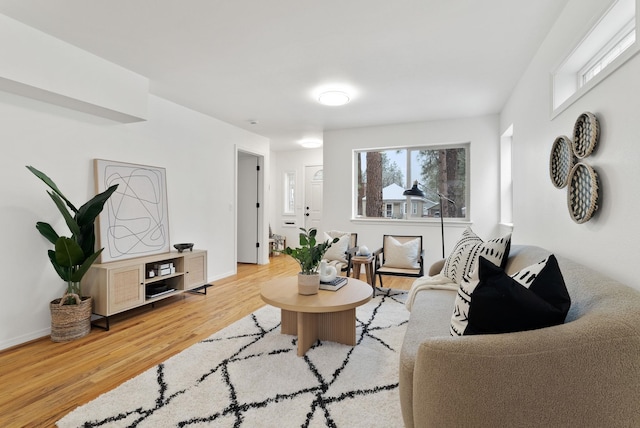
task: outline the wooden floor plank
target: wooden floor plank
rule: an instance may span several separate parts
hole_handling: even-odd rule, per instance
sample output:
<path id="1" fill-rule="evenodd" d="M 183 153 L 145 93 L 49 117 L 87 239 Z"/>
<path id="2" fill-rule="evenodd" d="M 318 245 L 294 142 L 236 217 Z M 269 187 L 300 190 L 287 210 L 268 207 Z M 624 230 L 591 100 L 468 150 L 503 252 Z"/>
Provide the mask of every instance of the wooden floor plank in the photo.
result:
<path id="1" fill-rule="evenodd" d="M 46 337 L 0 352 L 0 427 L 49 427 L 73 409 L 93 399 L 251 313 L 264 305 L 259 295 L 261 283 L 273 278 L 294 275 L 298 272 L 298 264 L 288 256 L 273 256 L 269 265 L 238 264 L 238 274 L 221 280 L 207 290 L 207 295 L 183 294 L 156 303 L 155 307 L 145 306 L 112 317 L 110 332 L 94 328 L 88 336 L 69 343 L 53 343 Z M 409 289 L 413 282 L 412 278 L 384 277 L 385 288 Z"/>

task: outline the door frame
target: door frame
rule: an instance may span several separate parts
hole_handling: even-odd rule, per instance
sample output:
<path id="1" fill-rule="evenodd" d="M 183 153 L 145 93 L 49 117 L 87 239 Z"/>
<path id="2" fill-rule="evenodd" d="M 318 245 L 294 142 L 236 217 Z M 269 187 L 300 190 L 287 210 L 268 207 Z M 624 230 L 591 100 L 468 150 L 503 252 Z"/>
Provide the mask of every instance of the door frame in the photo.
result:
<path id="1" fill-rule="evenodd" d="M 267 155 L 258 151 L 236 145 L 235 147 L 234 168 L 234 241 L 233 245 L 234 257 L 234 267 L 237 273 L 238 229 L 238 159 L 240 152 L 257 157 L 260 168 L 258 172 L 258 200 L 260 203 L 260 208 L 258 211 L 258 220 L 257 231 L 259 247 L 258 251 L 257 264 L 268 264 L 268 233 L 265 227 L 265 222 L 267 217 L 266 213 L 268 209 L 265 196 L 266 195 L 265 186 Z"/>

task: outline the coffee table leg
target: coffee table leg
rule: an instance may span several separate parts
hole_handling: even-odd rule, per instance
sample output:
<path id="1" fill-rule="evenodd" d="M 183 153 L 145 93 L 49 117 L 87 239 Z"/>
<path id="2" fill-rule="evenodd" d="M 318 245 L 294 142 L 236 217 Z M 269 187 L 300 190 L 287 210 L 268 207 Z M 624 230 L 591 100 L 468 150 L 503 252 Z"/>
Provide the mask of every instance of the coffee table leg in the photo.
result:
<path id="1" fill-rule="evenodd" d="M 298 339 L 297 355 L 302 356 L 319 340 L 331 341 L 348 345 L 356 346 L 356 310 L 354 308 L 345 311 L 322 313 L 309 313 L 281 310 L 281 334 L 297 335 Z"/>
<path id="2" fill-rule="evenodd" d="M 297 335 L 297 312 L 285 310 L 286 309 L 281 309 L 281 333 L 284 334 Z"/>
<path id="3" fill-rule="evenodd" d="M 356 325 L 355 308 L 343 311 L 324 313 L 319 314 L 318 333 L 319 340 L 326 340 L 353 346 L 356 346 Z"/>
<path id="4" fill-rule="evenodd" d="M 317 313 L 311 313 L 297 312 L 297 319 L 298 344 L 297 355 L 302 357 L 319 338 L 318 334 L 319 318 Z"/>

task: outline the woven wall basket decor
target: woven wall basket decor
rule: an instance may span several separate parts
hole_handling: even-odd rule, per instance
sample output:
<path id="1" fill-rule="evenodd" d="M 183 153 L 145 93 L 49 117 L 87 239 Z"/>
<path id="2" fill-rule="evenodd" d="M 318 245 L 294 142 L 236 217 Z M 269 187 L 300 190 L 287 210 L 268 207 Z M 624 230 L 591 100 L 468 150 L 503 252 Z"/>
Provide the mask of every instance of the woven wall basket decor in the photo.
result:
<path id="1" fill-rule="evenodd" d="M 560 136 L 555 139 L 551 150 L 549 168 L 550 177 L 553 184 L 556 188 L 564 188 L 567 184 L 568 178 L 574 164 L 574 157 L 572 149 L 572 141 L 566 136 Z"/>
<path id="2" fill-rule="evenodd" d="M 576 157 L 580 159 L 583 159 L 591 154 L 596 147 L 599 137 L 600 130 L 598 120 L 595 115 L 589 112 L 586 112 L 581 114 L 575 122 L 573 134 L 573 151 Z"/>
<path id="3" fill-rule="evenodd" d="M 568 182 L 567 202 L 570 215 L 575 222 L 579 224 L 583 223 L 589 220 L 598 208 L 598 199 L 599 187 L 598 176 L 592 167 L 584 163 L 580 162 L 574 166 L 569 175 Z"/>

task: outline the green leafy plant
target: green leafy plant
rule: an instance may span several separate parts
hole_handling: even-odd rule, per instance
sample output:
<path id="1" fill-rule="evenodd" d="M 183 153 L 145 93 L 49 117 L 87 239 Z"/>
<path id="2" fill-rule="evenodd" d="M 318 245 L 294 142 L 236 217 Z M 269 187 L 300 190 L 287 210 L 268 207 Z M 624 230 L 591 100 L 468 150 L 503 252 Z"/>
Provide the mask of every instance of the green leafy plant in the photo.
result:
<path id="1" fill-rule="evenodd" d="M 324 255 L 331 245 L 340 239 L 334 238 L 331 242 L 328 240 L 323 242 L 317 243 L 316 239 L 317 231 L 315 228 L 310 228 L 308 231 L 304 228 L 300 228 L 299 241 L 300 247 L 291 249 L 290 247 L 285 248 L 284 253 L 295 259 L 299 263 L 302 274 L 310 275 L 318 273 L 318 267 Z"/>
<path id="2" fill-rule="evenodd" d="M 82 278 L 99 256 L 103 249 L 95 250 L 95 220 L 103 209 L 105 203 L 117 188 L 117 184 L 110 187 L 103 192 L 95 196 L 79 208 L 75 207 L 63 194 L 52 180 L 44 173 L 31 166 L 27 166 L 27 169 L 44 182 L 52 190 L 47 192 L 62 215 L 71 233 L 70 237 L 60 236 L 49 223 L 41 222 L 36 222 L 36 229 L 50 242 L 54 245 L 54 250 L 47 250 L 50 261 L 60 278 L 67 282 L 67 289 L 65 294 L 76 294 L 81 297 L 80 283 Z M 67 298 L 65 304 L 80 303 L 72 298 Z"/>

